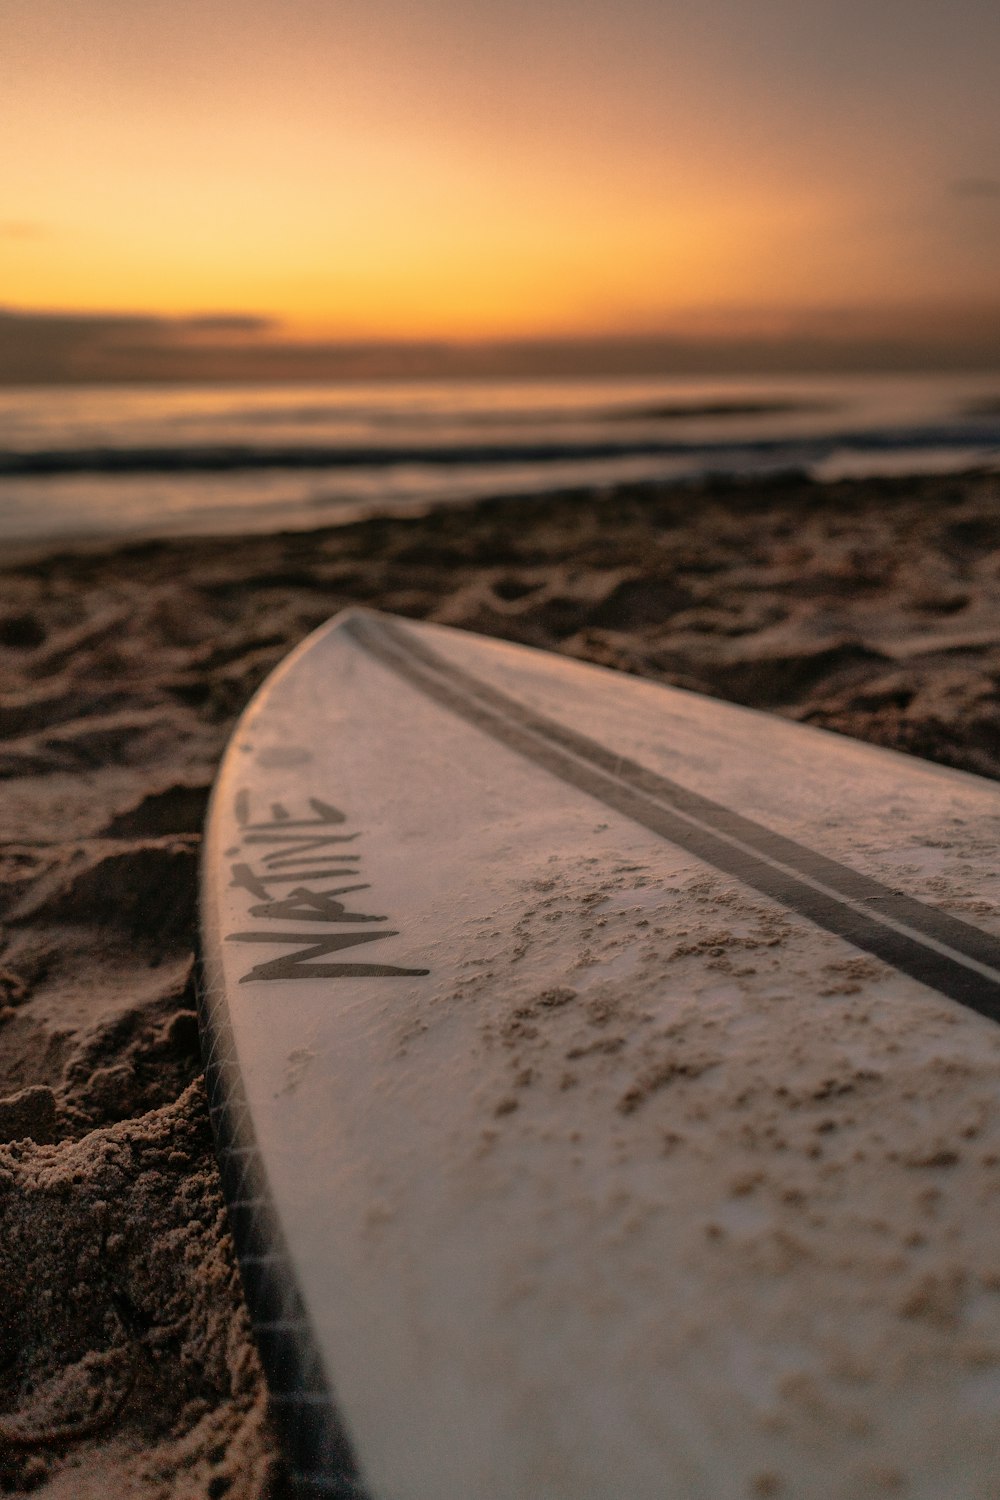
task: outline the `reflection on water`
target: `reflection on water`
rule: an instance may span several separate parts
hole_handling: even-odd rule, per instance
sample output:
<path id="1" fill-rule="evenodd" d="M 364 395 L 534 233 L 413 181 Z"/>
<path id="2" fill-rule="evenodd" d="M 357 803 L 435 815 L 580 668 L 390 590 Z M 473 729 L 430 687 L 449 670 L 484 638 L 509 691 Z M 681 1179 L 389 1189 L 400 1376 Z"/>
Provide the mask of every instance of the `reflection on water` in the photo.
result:
<path id="1" fill-rule="evenodd" d="M 0 392 L 0 534 L 8 538 L 300 527 L 354 515 L 487 495 L 718 474 L 748 474 L 800 469 L 825 479 L 849 475 L 940 471 L 997 462 L 1000 457 L 1000 374 L 968 376 L 636 380 L 405 382 L 330 386 L 35 389 Z"/>

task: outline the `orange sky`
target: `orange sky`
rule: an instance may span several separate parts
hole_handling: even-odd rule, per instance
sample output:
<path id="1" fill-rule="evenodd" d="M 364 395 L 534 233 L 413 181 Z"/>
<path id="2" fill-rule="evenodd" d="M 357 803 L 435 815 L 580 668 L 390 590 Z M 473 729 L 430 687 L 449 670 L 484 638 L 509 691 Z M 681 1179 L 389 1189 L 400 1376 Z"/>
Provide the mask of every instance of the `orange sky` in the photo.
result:
<path id="1" fill-rule="evenodd" d="M 839 0 L 707 0 L 698 8 L 673 0 L 358 0 L 6 0 L 0 11 L 0 305 L 11 309 L 194 314 L 225 311 L 267 314 L 300 338 L 514 337 L 581 332 L 651 332 L 726 320 L 730 310 L 910 306 L 996 302 L 1000 293 L 1000 115 L 994 94 L 1000 8 L 983 0 Z"/>

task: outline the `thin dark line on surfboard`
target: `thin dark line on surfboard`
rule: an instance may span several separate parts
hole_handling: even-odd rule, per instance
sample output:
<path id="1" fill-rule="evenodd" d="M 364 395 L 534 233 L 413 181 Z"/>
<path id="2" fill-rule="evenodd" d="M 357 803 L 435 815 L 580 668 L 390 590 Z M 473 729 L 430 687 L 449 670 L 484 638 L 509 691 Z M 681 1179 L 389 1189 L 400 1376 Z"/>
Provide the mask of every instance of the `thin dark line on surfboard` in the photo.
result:
<path id="1" fill-rule="evenodd" d="M 445 659 L 405 629 L 377 616 L 358 614 L 347 619 L 343 627 L 359 645 L 409 683 L 481 731 L 563 780 L 703 860 L 950 998 L 1000 1023 L 1000 939 L 936 908 L 924 904 L 682 786 L 525 705 Z"/>

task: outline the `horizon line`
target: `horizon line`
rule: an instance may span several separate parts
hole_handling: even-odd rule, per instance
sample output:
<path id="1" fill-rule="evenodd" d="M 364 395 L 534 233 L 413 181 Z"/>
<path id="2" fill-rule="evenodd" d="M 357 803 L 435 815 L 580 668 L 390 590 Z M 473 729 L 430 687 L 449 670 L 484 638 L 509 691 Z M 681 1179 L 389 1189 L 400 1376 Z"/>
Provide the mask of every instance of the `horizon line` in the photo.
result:
<path id="1" fill-rule="evenodd" d="M 739 375 L 1000 370 L 1000 302 L 910 305 L 890 307 L 711 309 L 678 315 L 672 327 L 483 335 L 298 337 L 289 323 L 263 314 L 220 312 L 172 314 L 0 307 L 0 386 L 213 383 L 301 383 L 328 380 L 599 375 Z"/>

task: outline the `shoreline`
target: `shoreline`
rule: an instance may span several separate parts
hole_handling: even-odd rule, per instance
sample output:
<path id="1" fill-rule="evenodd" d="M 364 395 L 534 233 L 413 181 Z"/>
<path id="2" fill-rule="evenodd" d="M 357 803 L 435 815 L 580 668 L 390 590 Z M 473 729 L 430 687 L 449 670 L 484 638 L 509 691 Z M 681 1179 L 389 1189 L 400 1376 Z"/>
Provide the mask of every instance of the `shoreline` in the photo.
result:
<path id="1" fill-rule="evenodd" d="M 232 723 L 263 678 L 306 633 L 347 604 L 361 604 L 521 641 L 743 703 L 1000 779 L 1000 476 L 973 474 L 815 483 L 796 477 L 578 491 L 451 504 L 302 531 L 37 544 L 0 567 L 0 786 L 6 838 L 0 868 L 0 1273 L 9 1296 L 0 1323 L 0 1488 L 61 1498 L 119 1493 L 148 1500 L 282 1496 L 280 1460 L 229 1246 L 201 1087 L 192 972 L 198 844 L 209 789 Z"/>

